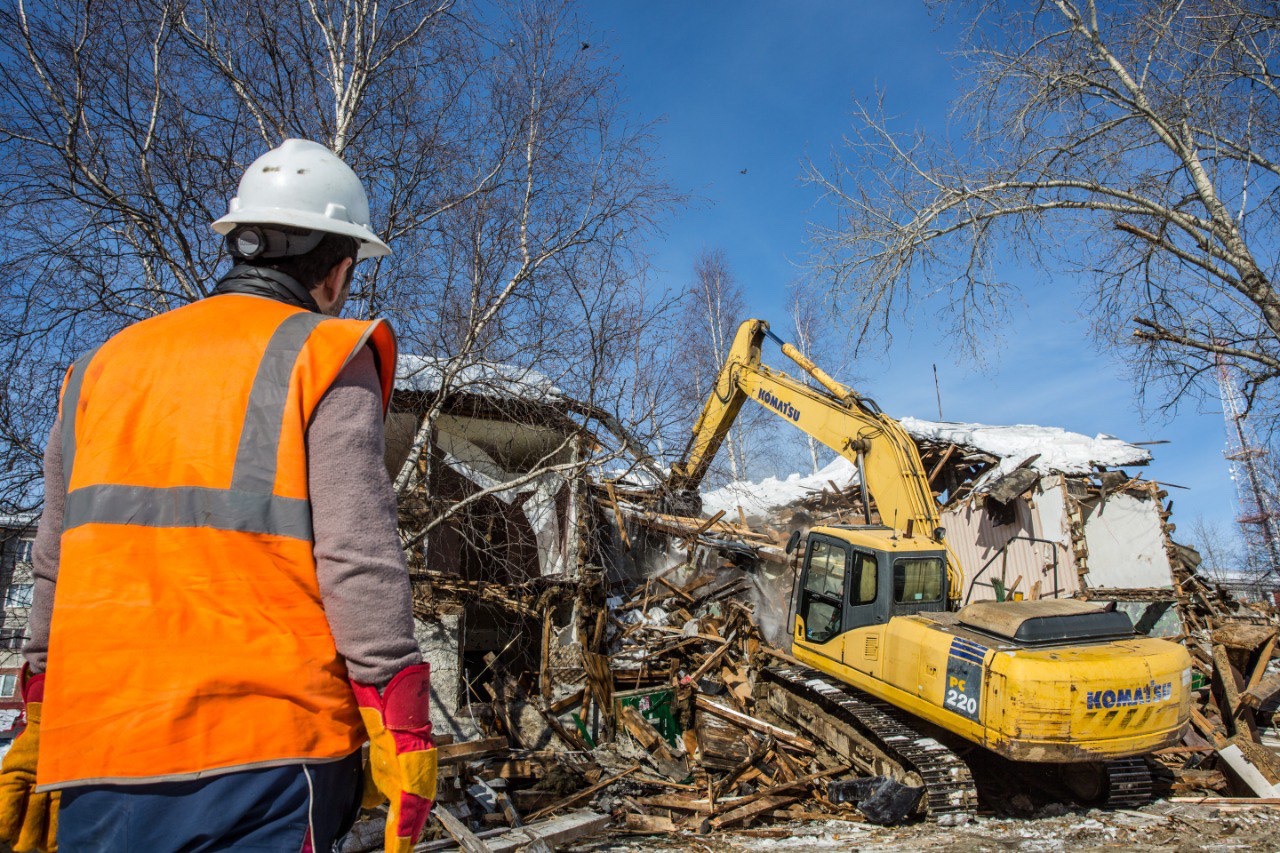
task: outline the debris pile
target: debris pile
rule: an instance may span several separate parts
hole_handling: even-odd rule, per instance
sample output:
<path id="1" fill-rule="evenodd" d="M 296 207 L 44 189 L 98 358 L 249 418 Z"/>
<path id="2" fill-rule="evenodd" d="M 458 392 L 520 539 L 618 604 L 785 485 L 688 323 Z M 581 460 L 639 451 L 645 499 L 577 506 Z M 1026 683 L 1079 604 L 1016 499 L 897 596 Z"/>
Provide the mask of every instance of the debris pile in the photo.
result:
<path id="1" fill-rule="evenodd" d="M 578 644 L 553 650 L 550 665 L 540 674 L 505 669 L 501 659 L 490 655 L 486 702 L 473 696 L 468 708 L 481 730 L 478 740 L 441 745 L 437 838 L 418 850 L 442 849 L 456 843 L 468 850 L 471 837 L 497 851 L 514 838 L 525 844 L 534 835 L 560 844 L 611 824 L 616 832 L 633 833 L 728 830 L 779 819 L 867 820 L 853 804 L 832 802 L 827 783 L 850 774 L 851 768 L 830 759 L 804 734 L 770 722 L 757 712 L 754 694 L 755 668 L 774 658 L 790 658 L 762 641 L 750 601 L 755 587 L 750 575 L 710 548 L 690 548 L 698 556 L 635 583 L 583 622 Z M 653 516 L 675 538 L 715 540 L 723 522 Z M 365 821 L 346 850 L 372 849 L 380 836 L 377 821 Z"/>
<path id="2" fill-rule="evenodd" d="M 1276 657 L 1280 624 L 1276 609 L 1268 604 L 1233 600 L 1232 595 L 1185 568 L 1178 579 L 1178 605 L 1186 632 L 1179 638 L 1192 655 L 1192 727 L 1181 744 L 1157 753 L 1159 760 L 1174 772 L 1173 793 L 1179 795 L 1280 798 L 1280 760 L 1274 748 L 1280 747 L 1280 657 Z"/>

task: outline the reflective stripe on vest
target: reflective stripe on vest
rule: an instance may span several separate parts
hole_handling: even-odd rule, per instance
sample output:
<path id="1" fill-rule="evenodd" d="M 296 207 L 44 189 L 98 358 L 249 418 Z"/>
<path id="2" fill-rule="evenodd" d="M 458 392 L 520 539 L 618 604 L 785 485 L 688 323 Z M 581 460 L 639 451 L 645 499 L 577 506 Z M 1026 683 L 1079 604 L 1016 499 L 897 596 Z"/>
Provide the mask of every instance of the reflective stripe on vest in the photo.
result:
<path id="1" fill-rule="evenodd" d="M 281 323 L 269 342 L 252 385 L 229 490 L 200 487 L 176 487 L 162 488 L 116 485 L 96 485 L 67 492 L 63 531 L 89 523 L 128 524 L 164 527 L 208 527 L 221 530 L 261 533 L 311 540 L 312 530 L 309 501 L 272 495 L 290 375 L 307 338 L 326 317 L 309 312 L 289 316 Z M 75 362 L 63 398 L 63 453 L 65 477 L 69 488 L 76 447 L 75 418 L 84 375 L 97 349 Z"/>
<path id="2" fill-rule="evenodd" d="M 76 449 L 75 429 L 79 398 L 87 366 L 102 347 L 98 346 L 75 362 L 66 381 L 66 385 L 61 404 L 63 459 L 62 458 L 66 491 L 70 490 L 71 475 Z"/>

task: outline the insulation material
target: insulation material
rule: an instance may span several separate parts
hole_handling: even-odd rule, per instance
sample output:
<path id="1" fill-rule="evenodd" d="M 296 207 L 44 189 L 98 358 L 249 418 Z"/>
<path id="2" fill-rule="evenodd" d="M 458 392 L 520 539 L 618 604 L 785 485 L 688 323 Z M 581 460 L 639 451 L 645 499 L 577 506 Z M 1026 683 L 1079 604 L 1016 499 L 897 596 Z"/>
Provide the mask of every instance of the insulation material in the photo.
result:
<path id="1" fill-rule="evenodd" d="M 1088 512 L 1085 524 L 1085 535 L 1089 553 L 1087 582 L 1091 588 L 1155 589 L 1172 587 L 1172 569 L 1165 546 L 1166 540 L 1157 504 L 1150 499 L 1139 498 L 1127 493 L 1111 494 Z"/>

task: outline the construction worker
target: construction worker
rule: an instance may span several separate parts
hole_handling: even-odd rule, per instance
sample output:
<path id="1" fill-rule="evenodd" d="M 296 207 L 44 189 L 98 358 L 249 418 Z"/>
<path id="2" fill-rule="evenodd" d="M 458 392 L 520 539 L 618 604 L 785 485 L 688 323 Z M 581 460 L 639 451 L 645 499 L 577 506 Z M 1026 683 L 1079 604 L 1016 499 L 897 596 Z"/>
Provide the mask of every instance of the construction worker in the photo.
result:
<path id="1" fill-rule="evenodd" d="M 347 298 L 356 261 L 391 252 L 370 229 L 367 198 L 357 175 L 332 152 L 313 142 L 291 138 L 250 165 L 226 216 L 213 223 L 236 262 L 203 300 L 136 323 L 69 368 L 45 458 L 45 505 L 34 550 L 36 584 L 22 685 L 28 720 L 0 772 L 0 835 L 17 849 L 144 851 L 230 849 L 328 851 L 350 826 L 359 807 L 390 799 L 386 850 L 411 850 L 430 812 L 435 790 L 435 755 L 428 716 L 429 671 L 414 640 L 408 577 L 397 537 L 395 503 L 383 459 L 383 419 L 396 371 L 395 337 L 387 323 L 336 319 Z M 370 764 L 361 772 L 361 745 L 370 741 Z"/>

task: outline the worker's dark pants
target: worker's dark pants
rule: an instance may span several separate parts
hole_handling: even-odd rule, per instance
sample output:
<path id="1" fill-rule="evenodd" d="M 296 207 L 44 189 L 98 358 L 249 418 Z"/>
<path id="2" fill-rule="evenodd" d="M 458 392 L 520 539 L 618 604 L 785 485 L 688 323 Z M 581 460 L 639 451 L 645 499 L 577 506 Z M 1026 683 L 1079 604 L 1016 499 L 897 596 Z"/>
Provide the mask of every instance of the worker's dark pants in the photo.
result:
<path id="1" fill-rule="evenodd" d="M 351 826 L 359 809 L 362 782 L 360 752 L 346 758 L 323 764 L 298 765 L 236 772 L 193 781 L 139 785 L 102 785 L 67 788 L 62 793 L 57 840 L 60 850 L 68 852 L 97 851 L 104 853 L 156 853 L 224 850 L 328 853 Z"/>

